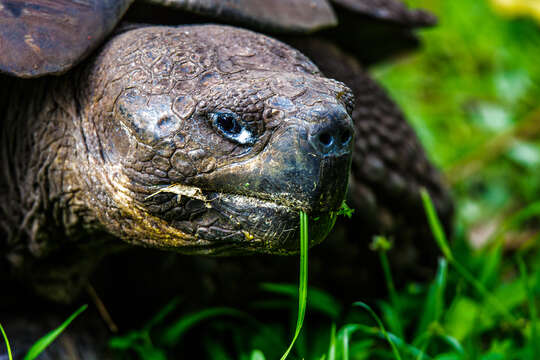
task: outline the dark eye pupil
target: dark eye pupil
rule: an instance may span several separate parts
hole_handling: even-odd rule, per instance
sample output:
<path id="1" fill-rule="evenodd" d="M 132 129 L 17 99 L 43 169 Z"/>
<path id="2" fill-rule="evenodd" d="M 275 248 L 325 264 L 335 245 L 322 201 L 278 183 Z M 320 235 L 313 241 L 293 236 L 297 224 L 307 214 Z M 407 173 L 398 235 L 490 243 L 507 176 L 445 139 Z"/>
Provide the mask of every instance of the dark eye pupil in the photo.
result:
<path id="1" fill-rule="evenodd" d="M 239 125 L 234 116 L 235 115 L 224 113 L 220 113 L 217 117 L 217 123 L 220 128 L 225 132 L 233 134 L 238 134 L 241 130 Z"/>

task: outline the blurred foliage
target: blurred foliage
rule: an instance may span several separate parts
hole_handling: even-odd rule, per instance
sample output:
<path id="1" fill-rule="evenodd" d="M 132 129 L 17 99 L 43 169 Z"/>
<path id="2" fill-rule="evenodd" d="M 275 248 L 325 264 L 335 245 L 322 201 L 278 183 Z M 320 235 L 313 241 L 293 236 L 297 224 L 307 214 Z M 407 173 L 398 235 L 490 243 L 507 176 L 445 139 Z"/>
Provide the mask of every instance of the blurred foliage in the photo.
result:
<path id="1" fill-rule="evenodd" d="M 540 65 L 540 28 L 532 19 L 508 19 L 499 16 L 486 0 L 408 0 L 411 6 L 429 9 L 439 16 L 439 26 L 420 32 L 423 47 L 414 54 L 373 69 L 377 79 L 383 83 L 405 112 L 432 158 L 443 170 L 453 186 L 460 218 L 470 225 L 496 216 L 500 216 L 536 199 L 540 193 L 540 177 L 538 172 L 540 165 Z"/>

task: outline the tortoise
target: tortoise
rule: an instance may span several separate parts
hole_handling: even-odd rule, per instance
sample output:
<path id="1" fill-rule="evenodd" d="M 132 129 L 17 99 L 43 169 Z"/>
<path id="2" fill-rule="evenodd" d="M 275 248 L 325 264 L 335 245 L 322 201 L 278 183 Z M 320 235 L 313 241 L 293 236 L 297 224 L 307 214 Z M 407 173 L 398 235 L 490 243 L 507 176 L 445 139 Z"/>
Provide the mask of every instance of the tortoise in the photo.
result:
<path id="1" fill-rule="evenodd" d="M 286 1 L 148 0 L 144 2 L 101 0 L 53 2 L 37 1 L 0 1 L 0 78 L 2 174 L 0 178 L 0 225 L 4 273 L 19 280 L 34 293 L 57 302 L 70 303 L 80 292 L 102 257 L 135 245 L 184 253 L 227 256 L 250 253 L 287 254 L 298 252 L 298 211 L 310 214 L 310 246 L 320 243 L 330 232 L 347 192 L 360 223 L 344 224 L 349 228 L 370 227 L 383 232 L 402 223 L 418 223 L 420 209 L 419 188 L 427 187 L 442 218 L 449 222 L 453 208 L 447 190 L 399 109 L 362 67 L 418 45 L 413 29 L 434 24 L 434 17 L 420 10 L 410 10 L 397 0 L 312 0 Z"/>

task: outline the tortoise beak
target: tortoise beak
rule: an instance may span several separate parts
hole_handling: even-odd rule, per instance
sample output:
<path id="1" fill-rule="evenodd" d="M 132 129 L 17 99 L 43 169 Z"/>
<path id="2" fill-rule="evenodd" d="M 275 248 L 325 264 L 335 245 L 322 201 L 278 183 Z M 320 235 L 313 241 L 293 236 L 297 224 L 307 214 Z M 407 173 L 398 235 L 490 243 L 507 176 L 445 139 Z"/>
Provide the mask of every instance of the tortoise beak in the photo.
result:
<path id="1" fill-rule="evenodd" d="M 307 127 L 299 126 L 289 127 L 277 135 L 275 140 L 262 155 L 260 159 L 261 166 L 257 177 L 253 179 L 253 186 L 258 192 L 275 194 L 276 198 L 290 202 L 293 207 L 297 207 L 309 213 L 316 213 L 334 211 L 339 209 L 345 196 L 351 164 L 352 154 L 352 128 L 340 127 L 331 124 L 327 126 L 315 126 Z"/>

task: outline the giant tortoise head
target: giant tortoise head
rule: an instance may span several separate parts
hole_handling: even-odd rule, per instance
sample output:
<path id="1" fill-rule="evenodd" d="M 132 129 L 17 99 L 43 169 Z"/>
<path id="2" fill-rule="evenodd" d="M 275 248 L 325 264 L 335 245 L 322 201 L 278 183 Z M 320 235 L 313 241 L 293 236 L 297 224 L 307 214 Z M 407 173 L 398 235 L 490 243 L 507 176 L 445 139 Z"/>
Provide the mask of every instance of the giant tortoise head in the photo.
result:
<path id="1" fill-rule="evenodd" d="M 350 168 L 354 133 L 351 117 L 354 96 L 344 84 L 324 77 L 310 60 L 289 46 L 260 34 L 225 26 L 206 25 L 173 28 L 161 27 L 145 27 L 124 33 L 111 40 L 82 75 L 85 82 L 83 127 L 88 133 L 91 160 L 88 169 L 100 194 L 89 192 L 87 201 L 109 231 L 132 243 L 161 248 L 175 248 L 182 252 L 226 255 L 247 252 L 287 253 L 298 249 L 299 222 L 298 214 L 301 209 L 311 215 L 311 244 L 318 243 L 326 237 L 345 196 Z"/>

